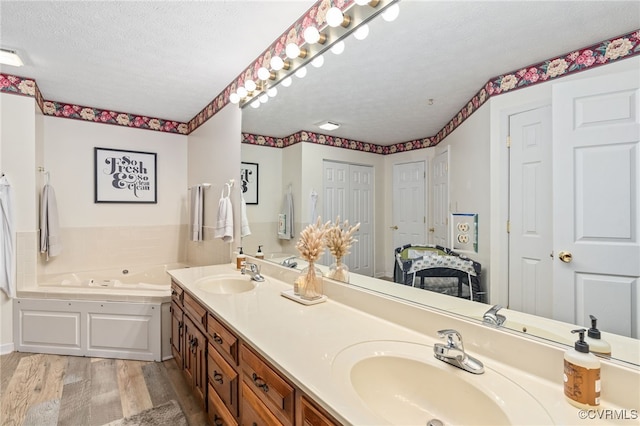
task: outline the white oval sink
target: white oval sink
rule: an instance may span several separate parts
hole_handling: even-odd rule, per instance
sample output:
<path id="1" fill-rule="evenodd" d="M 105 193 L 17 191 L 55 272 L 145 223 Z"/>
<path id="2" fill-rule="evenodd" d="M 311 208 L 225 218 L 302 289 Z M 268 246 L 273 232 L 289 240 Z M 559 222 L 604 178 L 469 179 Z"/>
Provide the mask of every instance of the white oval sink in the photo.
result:
<path id="1" fill-rule="evenodd" d="M 396 425 L 424 425 L 431 420 L 439 420 L 445 425 L 498 425 L 553 424 L 552 419 L 539 402 L 517 384 L 485 365 L 485 373 L 480 375 L 471 374 L 434 358 L 432 346 L 403 342 L 375 341 L 362 343 L 348 348 L 339 353 L 334 360 L 332 370 L 335 379 L 340 381 L 347 392 L 375 417 L 362 421 Z"/>
<path id="2" fill-rule="evenodd" d="M 255 288 L 256 282 L 251 280 L 250 276 L 246 275 L 217 275 L 198 279 L 194 283 L 196 287 L 206 292 L 216 294 L 234 294 L 241 293 L 253 290 Z"/>

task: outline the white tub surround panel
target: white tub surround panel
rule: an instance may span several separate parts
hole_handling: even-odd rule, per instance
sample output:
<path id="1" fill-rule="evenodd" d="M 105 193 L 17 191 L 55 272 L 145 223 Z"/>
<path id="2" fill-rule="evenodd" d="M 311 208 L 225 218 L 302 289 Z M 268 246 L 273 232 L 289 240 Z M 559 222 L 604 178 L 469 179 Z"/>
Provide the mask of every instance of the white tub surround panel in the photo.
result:
<path id="1" fill-rule="evenodd" d="M 26 352 L 51 353 L 68 355 L 161 361 L 162 357 L 161 324 L 161 303 L 133 303 L 36 299 L 21 298 L 14 301 L 14 329 L 16 350 Z"/>

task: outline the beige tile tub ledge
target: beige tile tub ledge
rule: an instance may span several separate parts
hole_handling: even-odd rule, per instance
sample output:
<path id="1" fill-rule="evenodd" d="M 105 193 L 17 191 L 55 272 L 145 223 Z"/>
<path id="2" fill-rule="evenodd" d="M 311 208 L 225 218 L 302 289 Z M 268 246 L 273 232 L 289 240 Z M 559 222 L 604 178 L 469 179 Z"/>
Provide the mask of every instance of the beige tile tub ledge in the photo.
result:
<path id="1" fill-rule="evenodd" d="M 392 353 L 387 342 L 424 346 L 424 362 L 444 371 L 448 370 L 463 383 L 474 383 L 486 387 L 493 376 L 499 376 L 523 390 L 550 418 L 549 424 L 632 424 L 638 421 L 608 419 L 607 416 L 632 416 L 640 407 L 640 369 L 607 361 L 602 361 L 602 402 L 600 407 L 603 419 L 594 420 L 595 413 L 587 413 L 588 418 L 582 420 L 580 411 L 564 400 L 562 380 L 564 348 L 559 345 L 529 339 L 511 332 L 495 329 L 467 319 L 387 296 L 358 287 L 325 279 L 324 289 L 329 301 L 311 306 L 305 306 L 280 296 L 282 290 L 290 289 L 299 272 L 272 263 L 250 259 L 260 265 L 265 281 L 258 283 L 251 290 L 230 294 L 213 294 L 195 285 L 197 280 L 218 275 L 242 276 L 233 264 L 196 267 L 169 271 L 171 276 L 214 313 L 242 339 L 248 343 L 301 389 L 313 398 L 337 419 L 345 424 L 381 424 L 385 421 L 357 396 L 348 382 L 339 377 L 337 364 L 347 349 L 362 345 L 380 348 L 380 354 Z M 471 374 L 439 361 L 434 366 L 432 346 L 439 341 L 436 331 L 447 328 L 456 329 L 462 336 L 466 352 L 483 362 L 490 373 L 471 378 Z M 527 404 L 519 407 L 505 407 L 513 415 L 510 420 L 527 418 Z M 459 408 L 465 408 L 465 389 L 460 389 Z M 498 399 L 509 400 L 508 395 L 500 395 L 509 385 L 493 396 Z M 529 424 L 540 424 L 540 417 L 531 415 Z M 425 374 L 431 374 L 431 367 L 425 367 Z"/>

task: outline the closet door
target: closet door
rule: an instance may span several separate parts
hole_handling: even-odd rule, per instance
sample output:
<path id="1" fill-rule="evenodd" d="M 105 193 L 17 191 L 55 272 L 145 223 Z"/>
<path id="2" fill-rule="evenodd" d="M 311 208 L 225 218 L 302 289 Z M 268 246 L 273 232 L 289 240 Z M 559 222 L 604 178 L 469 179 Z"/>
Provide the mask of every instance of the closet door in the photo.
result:
<path id="1" fill-rule="evenodd" d="M 329 161 L 323 161 L 323 177 L 323 221 L 335 221 L 339 215 L 341 223 L 348 219 L 350 226 L 360 222 L 360 228 L 355 237 L 359 241 L 350 248 L 351 254 L 344 259 L 345 263 L 349 268 L 350 272 L 369 276 L 373 276 L 373 255 L 374 251 L 373 230 L 373 167 L 353 164 Z M 333 263 L 333 258 L 327 251 L 321 262 L 326 265 Z"/>

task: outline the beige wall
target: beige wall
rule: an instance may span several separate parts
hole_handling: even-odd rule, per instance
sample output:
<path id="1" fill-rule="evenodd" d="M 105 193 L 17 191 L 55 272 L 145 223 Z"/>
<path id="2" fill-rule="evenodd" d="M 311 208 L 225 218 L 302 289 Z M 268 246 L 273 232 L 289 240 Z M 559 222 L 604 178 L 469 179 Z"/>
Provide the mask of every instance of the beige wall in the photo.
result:
<path id="1" fill-rule="evenodd" d="M 29 241 L 35 241 L 37 206 L 35 193 L 37 172 L 35 163 L 37 144 L 37 109 L 34 98 L 4 94 L 0 94 L 0 169 L 8 179 L 13 191 L 13 206 L 14 226 L 17 236 L 25 236 L 25 239 L 10 236 L 14 239 L 14 249 L 16 256 L 23 251 L 23 262 L 31 266 L 32 271 L 31 275 L 24 278 L 35 280 L 35 255 L 28 245 Z M 0 291 L 0 353 L 7 353 L 13 351 L 12 321 L 12 302 Z"/>
<path id="2" fill-rule="evenodd" d="M 188 166 L 186 175 L 189 186 L 204 183 L 212 183 L 211 187 L 205 191 L 204 222 L 204 242 L 187 242 L 187 260 L 189 264 L 196 265 L 216 264 L 230 262 L 233 249 L 240 244 L 240 194 L 241 110 L 235 105 L 229 104 L 196 130 L 188 136 Z M 231 193 L 234 217 L 234 242 L 226 243 L 221 240 L 212 238 L 217 216 L 218 204 L 225 183 L 234 178 L 235 184 Z M 188 194 L 186 186 L 180 192 L 182 199 L 185 223 L 189 222 L 186 215 Z"/>

